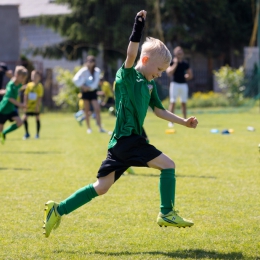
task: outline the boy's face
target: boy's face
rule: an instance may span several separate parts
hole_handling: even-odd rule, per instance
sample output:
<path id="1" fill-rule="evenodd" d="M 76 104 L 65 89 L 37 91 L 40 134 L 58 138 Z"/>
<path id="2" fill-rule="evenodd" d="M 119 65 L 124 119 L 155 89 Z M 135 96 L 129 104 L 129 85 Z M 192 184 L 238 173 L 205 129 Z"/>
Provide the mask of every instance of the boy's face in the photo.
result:
<path id="1" fill-rule="evenodd" d="M 33 74 L 31 78 L 33 82 L 38 83 L 40 82 L 41 78 L 39 74 L 35 73 L 36 74 Z"/>
<path id="2" fill-rule="evenodd" d="M 144 57 L 142 58 L 143 72 L 144 77 L 149 81 L 156 78 L 161 77 L 162 73 L 163 72 L 169 67 L 169 63 L 165 63 L 159 56 L 151 58 L 152 57 Z"/>
<path id="3" fill-rule="evenodd" d="M 24 84 L 26 80 L 26 76 L 22 75 L 16 75 L 16 82 L 19 84 Z"/>

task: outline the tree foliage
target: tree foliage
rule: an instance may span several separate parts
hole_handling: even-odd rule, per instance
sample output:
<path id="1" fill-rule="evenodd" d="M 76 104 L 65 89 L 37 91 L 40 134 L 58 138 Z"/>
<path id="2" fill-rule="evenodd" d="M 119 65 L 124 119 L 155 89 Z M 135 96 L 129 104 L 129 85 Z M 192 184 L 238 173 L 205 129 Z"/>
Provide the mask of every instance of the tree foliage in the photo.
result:
<path id="1" fill-rule="evenodd" d="M 252 5 L 251 1 L 245 0 L 221 0 L 217 1 L 199 0 L 165 0 L 163 6 L 163 15 L 162 19 L 164 24 L 166 41 L 172 42 L 202 53 L 217 56 L 223 54 L 229 54 L 231 50 L 238 52 L 242 50 L 243 46 L 246 46 L 249 42 L 253 26 Z"/>
<path id="2" fill-rule="evenodd" d="M 63 42 L 55 46 L 50 46 L 41 49 L 37 49 L 34 53 L 39 53 L 51 57 L 59 57 L 64 56 L 70 60 L 80 58 L 83 50 L 96 54 L 100 48 L 104 50 L 104 60 L 110 62 L 115 58 L 124 56 L 126 51 L 125 50 L 132 27 L 134 19 L 134 15 L 141 9 L 144 9 L 145 5 L 145 0 L 130 0 L 125 1 L 117 0 L 93 0 L 89 1 L 81 0 L 57 0 L 56 2 L 60 4 L 68 4 L 72 11 L 71 14 L 59 16 L 42 16 L 36 19 L 36 23 L 50 27 L 66 38 Z"/>
<path id="3" fill-rule="evenodd" d="M 252 1 L 246 0 L 221 0 L 217 1 L 201 0 L 85 0 L 55 0 L 59 4 L 68 4 L 72 11 L 71 14 L 56 16 L 42 16 L 35 19 L 38 23 L 52 28 L 61 34 L 65 39 L 63 42 L 57 45 L 35 50 L 35 54 L 41 54 L 47 57 L 60 57 L 64 56 L 70 60 L 80 58 L 84 50 L 96 54 L 100 48 L 104 50 L 104 61 L 110 63 L 115 62 L 116 58 L 125 56 L 129 36 L 132 28 L 134 15 L 140 10 L 145 9 L 148 11 L 146 26 L 144 34 L 163 39 L 174 46 L 179 44 L 194 51 L 213 56 L 217 56 L 225 54 L 227 63 L 231 52 L 241 52 L 243 46 L 248 44 L 253 25 L 254 9 L 252 12 Z"/>
<path id="4" fill-rule="evenodd" d="M 229 101 L 229 104 L 233 106 L 238 106 L 243 99 L 244 97 L 243 92 L 244 94 L 245 86 L 244 88 L 245 78 L 243 66 L 237 69 L 232 68 L 228 66 L 222 66 L 218 71 L 214 71 L 214 75 L 216 76 L 216 79 L 220 88 L 225 94 Z"/>
<path id="5" fill-rule="evenodd" d="M 56 71 L 57 75 L 56 79 L 60 86 L 59 92 L 55 97 L 54 95 L 53 99 L 56 105 L 66 109 L 68 109 L 72 111 L 76 111 L 79 98 L 78 99 L 78 94 L 80 91 L 80 89 L 74 85 L 73 78 L 74 76 L 80 68 L 81 67 L 76 67 L 72 73 L 71 71 L 61 68 L 57 68 Z"/>

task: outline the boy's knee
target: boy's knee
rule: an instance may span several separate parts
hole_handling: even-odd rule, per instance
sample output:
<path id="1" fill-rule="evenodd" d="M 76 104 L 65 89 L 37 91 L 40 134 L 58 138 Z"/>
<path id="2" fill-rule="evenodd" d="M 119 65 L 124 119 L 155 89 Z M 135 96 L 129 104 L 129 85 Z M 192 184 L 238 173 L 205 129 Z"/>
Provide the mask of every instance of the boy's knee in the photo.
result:
<path id="1" fill-rule="evenodd" d="M 175 163 L 170 159 L 171 160 L 167 160 L 167 163 L 166 161 L 163 168 L 166 169 L 175 169 Z"/>
<path id="2" fill-rule="evenodd" d="M 97 181 L 97 182 L 93 184 L 95 185 L 93 185 L 98 195 L 105 195 L 103 194 L 107 193 L 111 186 L 109 183 L 101 183 Z"/>
<path id="3" fill-rule="evenodd" d="M 23 121 L 17 121 L 16 123 L 17 127 L 21 127 L 23 123 Z"/>
<path id="4" fill-rule="evenodd" d="M 108 191 L 110 187 L 97 187 L 99 186 L 95 187 L 95 189 L 98 195 L 103 195 L 108 192 Z"/>

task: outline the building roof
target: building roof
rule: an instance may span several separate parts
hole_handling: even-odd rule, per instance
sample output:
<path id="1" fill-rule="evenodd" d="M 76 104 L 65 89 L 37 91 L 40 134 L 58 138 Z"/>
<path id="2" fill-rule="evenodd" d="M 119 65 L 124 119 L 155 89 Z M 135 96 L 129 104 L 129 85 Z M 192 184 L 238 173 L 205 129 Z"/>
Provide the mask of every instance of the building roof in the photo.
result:
<path id="1" fill-rule="evenodd" d="M 68 6 L 55 4 L 53 0 L 0 0 L 0 5 L 18 5 L 19 7 L 19 14 L 21 19 L 25 18 L 29 18 L 36 17 L 42 15 L 56 15 L 67 14 L 71 12 Z"/>

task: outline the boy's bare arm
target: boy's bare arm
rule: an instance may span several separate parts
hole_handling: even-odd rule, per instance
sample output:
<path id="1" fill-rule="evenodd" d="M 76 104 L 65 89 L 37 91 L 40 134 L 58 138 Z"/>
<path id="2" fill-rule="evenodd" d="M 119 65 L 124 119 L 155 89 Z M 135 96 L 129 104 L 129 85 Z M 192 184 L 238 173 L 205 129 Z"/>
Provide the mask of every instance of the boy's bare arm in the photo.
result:
<path id="1" fill-rule="evenodd" d="M 198 123 L 198 122 L 195 116 L 190 117 L 187 119 L 182 118 L 174 114 L 167 110 L 160 109 L 156 107 L 155 106 L 154 111 L 155 115 L 160 118 L 164 119 L 170 122 L 176 123 L 190 128 L 196 128 Z"/>
<path id="2" fill-rule="evenodd" d="M 22 108 L 25 107 L 23 103 L 21 103 L 16 100 L 12 98 L 7 99 L 10 101 L 8 102 L 10 102 L 17 106 Z"/>
<path id="3" fill-rule="evenodd" d="M 173 60 L 173 64 L 167 68 L 166 72 L 169 77 L 172 76 L 176 69 L 178 65 L 178 59 L 175 57 Z"/>
<path id="4" fill-rule="evenodd" d="M 24 105 L 27 106 L 28 98 L 28 94 L 24 94 Z"/>
<path id="5" fill-rule="evenodd" d="M 134 64 L 135 60 L 137 56 L 139 45 L 140 44 L 136 42 L 132 42 L 130 41 L 128 46 L 127 53 L 127 57 L 125 63 L 125 68 L 131 68 Z"/>
<path id="6" fill-rule="evenodd" d="M 13 77 L 13 73 L 12 70 L 9 70 L 5 72 L 5 74 L 8 78 L 12 78 Z"/>
<path id="7" fill-rule="evenodd" d="M 186 71 L 188 72 L 185 74 L 185 79 L 187 80 L 191 80 L 193 77 L 193 73 L 191 69 L 190 68 Z"/>
<path id="8" fill-rule="evenodd" d="M 39 113 L 41 104 L 42 98 L 42 97 L 38 97 L 40 98 L 37 98 L 36 108 L 35 109 L 37 113 L 38 111 Z"/>
<path id="9" fill-rule="evenodd" d="M 140 40 L 142 32 L 144 26 L 144 22 L 146 17 L 146 11 L 142 10 L 143 11 L 138 12 L 136 16 L 135 21 L 134 27 L 132 33 L 130 37 L 130 40 L 127 51 L 127 57 L 125 63 L 125 68 L 131 68 L 134 64 L 135 60 L 137 56 L 139 45 Z"/>

